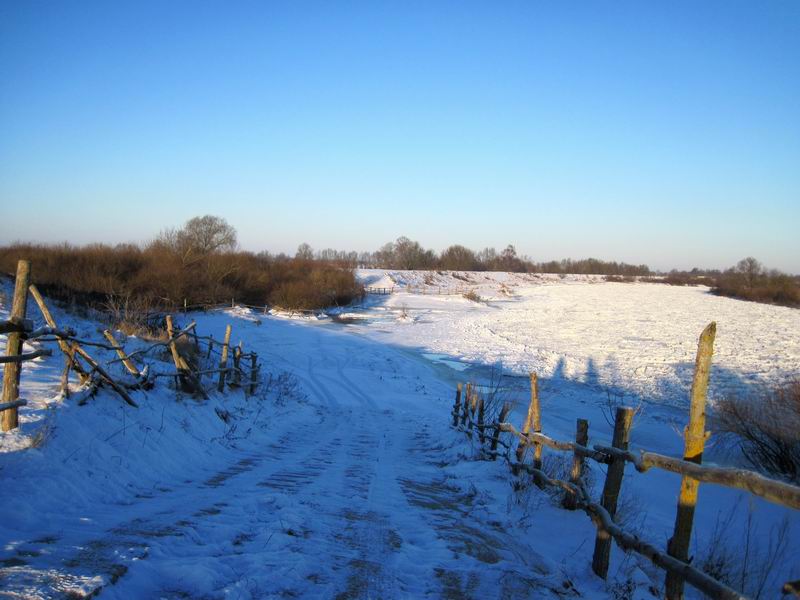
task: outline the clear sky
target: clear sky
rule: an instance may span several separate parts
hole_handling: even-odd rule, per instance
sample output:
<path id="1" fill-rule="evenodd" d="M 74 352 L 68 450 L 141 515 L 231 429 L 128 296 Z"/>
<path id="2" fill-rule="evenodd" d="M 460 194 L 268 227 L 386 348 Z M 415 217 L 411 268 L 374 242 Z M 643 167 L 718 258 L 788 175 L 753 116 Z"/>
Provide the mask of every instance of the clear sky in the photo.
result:
<path id="1" fill-rule="evenodd" d="M 222 216 L 237 228 L 244 249 L 292 252 L 304 240 L 316 248 L 371 250 L 403 234 L 439 251 L 451 243 L 501 248 L 510 243 L 536 260 L 585 256 L 647 263 L 656 268 L 725 267 L 750 254 L 772 267 L 800 272 L 800 2 L 440 2 L 436 1 L 338 2 L 48 2 L 1 0 L 0 5 L 0 241 L 144 241 L 163 229 L 205 212 Z"/>

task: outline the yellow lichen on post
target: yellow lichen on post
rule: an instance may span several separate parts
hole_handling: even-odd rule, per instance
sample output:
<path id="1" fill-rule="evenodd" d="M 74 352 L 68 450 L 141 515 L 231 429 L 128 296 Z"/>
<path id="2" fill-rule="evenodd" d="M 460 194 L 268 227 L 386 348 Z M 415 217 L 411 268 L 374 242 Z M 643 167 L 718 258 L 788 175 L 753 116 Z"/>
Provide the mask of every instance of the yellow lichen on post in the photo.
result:
<path id="1" fill-rule="evenodd" d="M 707 435 L 705 429 L 707 393 L 716 331 L 716 323 L 712 322 L 703 331 L 699 340 L 690 398 L 690 408 L 689 423 L 684 432 L 685 438 L 684 461 L 700 464 Z M 698 497 L 699 481 L 691 477 L 683 476 L 681 480 L 681 486 L 673 536 L 668 543 L 668 554 L 682 561 L 687 561 L 690 544 L 694 513 Z M 683 598 L 684 579 L 668 571 L 666 579 L 666 600 L 678 600 Z"/>
<path id="2" fill-rule="evenodd" d="M 541 433 L 541 424 L 540 405 L 538 391 L 538 378 L 536 372 L 530 373 L 530 400 L 527 414 L 522 429 L 522 433 L 527 435 L 532 430 L 536 433 Z M 520 440 L 516 452 L 516 457 L 518 463 L 523 461 L 527 444 L 524 440 Z M 541 468 L 541 444 L 535 444 L 534 465 L 535 468 Z"/>
<path id="3" fill-rule="evenodd" d="M 226 374 L 228 354 L 228 350 L 230 342 L 231 332 L 231 326 L 227 324 L 223 343 L 219 368 L 220 369 L 218 385 L 218 391 L 223 393 L 226 379 Z"/>

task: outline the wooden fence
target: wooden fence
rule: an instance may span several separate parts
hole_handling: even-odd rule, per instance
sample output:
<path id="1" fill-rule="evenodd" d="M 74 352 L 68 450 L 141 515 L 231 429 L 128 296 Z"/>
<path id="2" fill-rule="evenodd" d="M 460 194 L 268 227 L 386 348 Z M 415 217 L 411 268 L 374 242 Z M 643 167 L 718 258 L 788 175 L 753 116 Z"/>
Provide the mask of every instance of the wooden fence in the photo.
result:
<path id="1" fill-rule="evenodd" d="M 666 572 L 666 599 L 671 600 L 683 599 L 684 583 L 688 583 L 712 598 L 741 599 L 745 596 L 690 564 L 688 553 L 700 483 L 711 483 L 742 490 L 795 510 L 800 510 L 800 487 L 766 477 L 749 470 L 702 465 L 701 460 L 708 434 L 705 430 L 706 399 L 716 325 L 711 322 L 700 337 L 690 398 L 689 421 L 684 433 L 685 447 L 683 458 L 676 458 L 648 451 L 632 452 L 628 446 L 634 410 L 625 406 L 616 410 L 612 446 L 600 445 L 589 446 L 588 421 L 577 418 L 575 442 L 556 440 L 542 433 L 537 374 L 530 375 L 530 400 L 528 410 L 520 430 L 506 421 L 512 405 L 490 406 L 486 394 L 470 383 L 458 384 L 452 412 L 452 425 L 465 432 L 472 439 L 476 434 L 481 452 L 493 460 L 503 458 L 516 476 L 527 472 L 537 486 L 563 490 L 563 507 L 570 510 L 581 509 L 588 514 L 597 528 L 592 564 L 593 572 L 605 580 L 608 572 L 612 539 L 624 550 L 642 555 Z M 682 475 L 673 536 L 664 551 L 619 526 L 614 520 L 626 463 L 632 463 L 638 473 L 656 468 Z M 542 468 L 542 453 L 544 448 L 573 454 L 569 482 L 549 476 Z M 584 481 L 585 459 L 607 465 L 607 473 L 599 503 L 591 498 Z M 783 593 L 800 596 L 800 580 L 784 585 Z M 532 448 L 532 460 L 526 463 L 526 455 Z"/>
<path id="2" fill-rule="evenodd" d="M 213 336 L 200 336 L 194 321 L 179 331 L 174 331 L 172 315 L 165 315 L 167 339 L 128 353 L 109 330 L 104 331 L 105 342 L 75 338 L 75 331 L 59 328 L 43 297 L 35 286 L 30 283 L 30 263 L 21 259 L 18 264 L 10 320 L 0 322 L 0 333 L 7 334 L 6 354 L 0 360 L 4 366 L 2 399 L 0 403 L 0 418 L 3 432 L 18 427 L 18 408 L 27 404 L 26 400 L 18 398 L 22 362 L 53 354 L 50 348 L 41 348 L 29 353 L 22 353 L 23 341 L 54 342 L 64 355 L 65 365 L 61 380 L 62 394 L 69 397 L 69 375 L 72 370 L 89 392 L 82 404 L 102 386 L 108 386 L 130 406 L 138 406 L 130 394 L 131 390 L 150 390 L 158 378 L 166 377 L 174 379 L 177 389 L 206 398 L 208 386 L 202 381 L 205 376 L 213 377 L 217 391 L 222 392 L 227 388 L 243 388 L 246 394 L 253 395 L 257 391 L 260 366 L 256 352 L 245 352 L 242 342 L 231 348 L 232 327 L 228 324 L 223 341 L 214 340 Z M 168 348 L 176 370 L 165 372 L 150 372 L 147 366 L 141 367 L 135 362 L 159 348 Z M 37 304 L 46 326 L 34 329 L 33 321 L 26 318 L 28 296 L 29 292 Z M 118 356 L 102 365 L 84 347 L 95 347 L 113 351 Z M 112 376 L 107 367 L 120 362 L 132 379 L 132 383 Z M 193 357 L 185 356 L 177 342 L 183 338 L 188 339 L 193 346 Z M 208 369 L 211 360 L 215 363 Z"/>

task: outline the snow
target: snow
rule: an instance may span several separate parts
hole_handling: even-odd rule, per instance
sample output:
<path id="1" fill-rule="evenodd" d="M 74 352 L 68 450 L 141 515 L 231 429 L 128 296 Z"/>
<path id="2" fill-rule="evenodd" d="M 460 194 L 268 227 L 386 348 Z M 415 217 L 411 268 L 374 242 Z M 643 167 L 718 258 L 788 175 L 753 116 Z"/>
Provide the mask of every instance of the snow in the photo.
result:
<path id="1" fill-rule="evenodd" d="M 102 591 L 103 597 L 220 598 L 327 597 L 352 598 L 461 597 L 610 597 L 631 581 L 634 598 L 650 598 L 649 585 L 660 586 L 664 574 L 613 549 L 610 582 L 599 581 L 589 570 L 595 529 L 584 513 L 569 513 L 532 485 L 515 492 L 506 466 L 478 458 L 469 440 L 449 426 L 455 382 L 469 379 L 502 388 L 502 396 L 516 404 L 511 420 L 519 421 L 526 402 L 528 369 L 540 370 L 544 431 L 563 440 L 574 435 L 575 417 L 589 418 L 592 443 L 608 442 L 610 429 L 603 416 L 609 391 L 644 406 L 633 433 L 633 446 L 680 454 L 687 372 L 701 328 L 713 317 L 720 325 L 712 392 L 747 388 L 759 381 L 798 373 L 797 312 L 713 297 L 698 289 L 646 284 L 611 284 L 592 277 L 534 277 L 504 274 L 437 275 L 421 294 L 427 273 L 361 272 L 359 276 L 379 287 L 399 287 L 399 294 L 370 297 L 362 307 L 343 308 L 335 318 L 254 312 L 242 307 L 178 318 L 177 328 L 195 319 L 201 334 L 222 338 L 226 324 L 233 324 L 233 341 L 258 352 L 269 388 L 253 398 L 236 389 L 199 402 L 169 388 L 163 378 L 151 392 L 134 392 L 139 409 L 130 408 L 111 392 L 102 391 L 84 406 L 58 396 L 61 356 L 25 363 L 20 385 L 30 405 L 21 410 L 21 429 L 0 438 L 0 499 L 5 511 L 0 526 L 0 597 L 53 597 Z M 663 544 L 671 531 L 679 478 L 667 473 L 627 474 L 623 486 L 626 523 L 651 541 Z M 713 486 L 701 486 L 697 538 L 707 541 L 717 517 L 748 496 Z M 788 517 L 794 535 L 790 552 L 798 553 L 796 514 L 754 499 L 751 503 L 761 548 L 772 535 L 769 529 Z M 100 323 L 55 309 L 58 324 L 76 328 L 82 337 L 99 338 Z M 776 580 L 800 575 L 789 561 L 777 566 Z M 487 302 L 474 304 L 459 293 L 472 286 Z M 727 453 L 712 446 L 708 460 L 733 460 Z M 748 507 L 741 505 L 733 531 L 743 526 Z M 592 469 L 595 491 L 602 485 L 602 469 Z M 164 372 L 170 366 L 153 357 L 151 370 Z M 114 354 L 92 348 L 92 354 L 109 361 Z M 229 423 L 222 422 L 215 409 L 229 411 Z"/>

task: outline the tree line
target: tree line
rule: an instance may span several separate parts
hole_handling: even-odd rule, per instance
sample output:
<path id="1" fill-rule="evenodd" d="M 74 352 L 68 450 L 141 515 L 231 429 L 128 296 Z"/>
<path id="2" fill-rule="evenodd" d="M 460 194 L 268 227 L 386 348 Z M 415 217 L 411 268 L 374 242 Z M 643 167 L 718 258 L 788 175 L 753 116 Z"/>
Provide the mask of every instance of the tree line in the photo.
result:
<path id="1" fill-rule="evenodd" d="M 424 247 L 418 242 L 403 236 L 372 252 L 351 252 L 326 249 L 315 252 L 307 243 L 301 244 L 295 257 L 310 258 L 348 268 L 373 268 L 407 270 L 499 271 L 506 272 L 521 272 L 617 275 L 626 276 L 644 276 L 653 274 L 647 265 L 633 265 L 622 262 L 607 261 L 591 258 L 577 260 L 565 259 L 558 261 L 537 262 L 526 256 L 519 256 L 513 244 L 500 251 L 488 247 L 476 252 L 462 245 L 451 245 L 440 253 Z"/>

